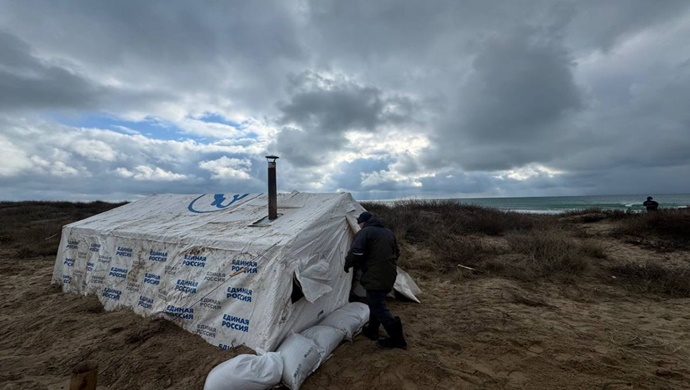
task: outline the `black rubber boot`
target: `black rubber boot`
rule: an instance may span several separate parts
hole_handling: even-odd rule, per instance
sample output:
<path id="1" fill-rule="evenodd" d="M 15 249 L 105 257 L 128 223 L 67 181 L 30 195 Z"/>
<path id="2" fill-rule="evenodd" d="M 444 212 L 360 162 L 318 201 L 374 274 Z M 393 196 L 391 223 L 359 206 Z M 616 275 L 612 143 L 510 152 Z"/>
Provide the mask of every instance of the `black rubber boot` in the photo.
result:
<path id="1" fill-rule="evenodd" d="M 377 342 L 378 347 L 385 349 L 392 349 L 394 348 L 407 349 L 407 343 L 404 338 L 403 333 L 402 324 L 399 317 L 395 317 L 395 321 L 388 326 L 384 325 L 385 330 L 386 330 L 390 337 L 382 339 Z"/>
<path id="2" fill-rule="evenodd" d="M 362 328 L 362 332 L 364 336 L 371 340 L 375 341 L 379 339 L 379 330 L 380 324 L 378 320 L 370 320 L 369 323 Z"/>

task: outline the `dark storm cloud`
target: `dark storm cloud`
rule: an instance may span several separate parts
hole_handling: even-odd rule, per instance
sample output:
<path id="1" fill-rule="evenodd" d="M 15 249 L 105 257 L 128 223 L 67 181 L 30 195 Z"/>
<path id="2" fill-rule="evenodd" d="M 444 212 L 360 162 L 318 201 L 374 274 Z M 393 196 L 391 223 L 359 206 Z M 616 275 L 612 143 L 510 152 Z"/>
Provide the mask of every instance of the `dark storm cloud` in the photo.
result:
<path id="1" fill-rule="evenodd" d="M 526 0 L 504 1 L 468 0 L 441 0 L 430 3 L 411 0 L 381 0 L 377 1 L 357 0 L 345 2 L 334 0 L 310 0 L 308 11 L 311 17 L 311 28 L 319 32 L 312 38 L 323 43 L 322 51 L 328 52 L 330 57 L 346 59 L 354 57 L 372 61 L 386 59 L 392 53 L 403 55 L 406 60 L 433 54 L 437 48 L 447 49 L 470 48 L 463 43 L 471 42 L 479 37 L 502 31 L 510 31 L 520 26 L 541 26 L 565 38 L 574 50 L 608 50 L 637 32 L 684 16 L 690 6 L 686 0 L 670 0 L 659 2 L 644 0 Z M 451 60 L 450 52 L 446 52 L 446 60 Z"/>
<path id="2" fill-rule="evenodd" d="M 619 89 L 626 91 L 626 97 L 616 102 L 600 99 L 585 112 L 589 119 L 584 119 L 576 125 L 581 128 L 574 134 L 570 144 L 563 154 L 553 160 L 554 167 L 576 172 L 600 171 L 613 172 L 627 172 L 656 167 L 661 168 L 684 167 L 690 171 L 690 156 L 687 152 L 690 148 L 690 111 L 685 108 L 685 104 L 690 98 L 690 66 L 687 60 L 682 60 L 675 64 L 665 66 L 659 71 L 639 77 L 627 79 L 619 84 Z M 635 181 L 652 181 L 650 175 L 643 175 Z M 653 57 L 648 60 L 653 63 L 657 61 Z M 615 182 L 606 178 L 605 183 Z M 640 59 L 642 64 L 648 59 Z"/>
<path id="3" fill-rule="evenodd" d="M 348 129 L 367 130 L 373 130 L 381 121 L 382 111 L 384 103 L 381 98 L 381 91 L 372 87 L 362 87 L 350 84 L 338 85 L 331 89 L 315 89 L 307 91 L 301 91 L 290 97 L 290 101 L 279 107 L 283 114 L 281 119 L 282 123 L 299 125 L 304 128 L 317 129 L 321 132 L 338 133 Z"/>
<path id="4" fill-rule="evenodd" d="M 0 110 L 7 110 L 21 108 L 86 108 L 94 106 L 93 102 L 101 92 L 97 86 L 64 68 L 57 66 L 43 63 L 31 55 L 29 45 L 9 33 L 0 31 L 0 92 Z"/>
<path id="5" fill-rule="evenodd" d="M 34 49 L 47 55 L 72 59 L 97 77 L 114 78 L 127 84 L 167 91 L 177 95 L 177 99 L 169 98 L 173 102 L 191 93 L 207 95 L 211 102 L 228 97 L 244 106 L 266 105 L 266 98 L 273 96 L 291 62 L 303 56 L 303 50 L 297 38 L 294 11 L 285 2 L 206 2 L 200 4 L 183 1 L 113 1 L 97 2 L 80 0 L 65 2 L 42 1 L 28 2 L 3 2 L 0 6 L 0 25 L 5 25 L 29 42 Z"/>
<path id="6" fill-rule="evenodd" d="M 338 173 L 332 175 L 336 187 L 348 191 L 359 191 L 363 190 L 362 183 L 362 174 L 366 174 L 387 169 L 389 162 L 381 159 L 358 159 L 351 162 L 344 162 L 339 165 Z"/>
<path id="7" fill-rule="evenodd" d="M 250 2 L 206 2 L 202 5 L 179 0 L 142 2 L 133 0 L 126 0 L 114 2 L 96 2 L 84 0 L 66 2 L 38 1 L 29 2 L 4 2 L 3 7 L 6 15 L 12 16 L 15 22 L 7 18 L 6 22 L 33 39 L 42 35 L 40 42 L 58 47 L 65 53 L 107 65 L 116 66 L 127 60 L 142 60 L 166 66 L 194 62 L 246 60 L 258 63 L 280 57 L 298 57 L 301 49 L 294 39 L 295 31 L 294 20 L 290 17 L 291 9 L 278 0 L 263 5 Z M 33 26 L 19 26 L 19 20 L 34 20 Z"/>
<path id="8" fill-rule="evenodd" d="M 564 113 L 581 108 L 582 104 L 579 91 L 573 80 L 573 60 L 559 42 L 553 42 L 528 30 L 488 40 L 473 63 L 473 70 L 468 83 L 461 91 L 460 102 L 462 120 L 468 136 L 475 142 L 483 143 L 488 142 L 533 143 L 548 130 L 544 126 L 560 120 Z"/>
<path id="9" fill-rule="evenodd" d="M 472 170 L 494 170 L 507 169 L 536 161 L 549 161 L 552 155 L 558 155 L 557 145 L 563 136 L 560 124 L 570 115 L 583 107 L 582 95 L 573 79 L 573 60 L 560 41 L 551 39 L 532 29 L 525 28 L 501 36 L 487 39 L 473 62 L 472 69 L 467 81 L 458 91 L 456 109 L 449 112 L 442 125 L 434 135 L 436 147 L 430 159 L 442 164 L 457 163 L 464 168 Z"/>
<path id="10" fill-rule="evenodd" d="M 291 78 L 289 101 L 278 104 L 282 114 L 278 122 L 285 125 L 278 137 L 274 146 L 279 153 L 292 161 L 294 165 L 305 167 L 323 164 L 330 152 L 344 149 L 348 146 L 344 132 L 353 131 L 374 132 L 380 126 L 414 122 L 413 116 L 417 108 L 416 103 L 406 97 L 393 95 L 389 97 L 383 95 L 382 91 L 375 87 L 359 85 L 350 81 L 327 78 L 311 72 L 307 72 Z"/>
<path id="11" fill-rule="evenodd" d="M 33 110 L 56 110 L 63 109 L 73 111 L 112 109 L 130 105 L 145 106 L 149 100 L 163 97 L 164 94 L 102 86 L 97 82 L 90 80 L 61 64 L 54 64 L 40 59 L 33 55 L 29 45 L 8 32 L 0 31 L 0 98 L 0 111 Z"/>
<path id="12" fill-rule="evenodd" d="M 384 124 L 394 124 L 410 122 L 414 120 L 413 115 L 418 106 L 408 97 L 392 95 L 384 97 L 382 91 L 377 87 L 359 85 L 351 81 L 328 79 L 312 72 L 307 72 L 291 78 L 289 101 L 278 105 L 282 114 L 280 122 L 286 124 L 296 124 L 303 128 L 314 129 L 318 131 L 338 133 L 348 130 L 361 130 L 372 131 L 378 126 Z"/>
<path id="13" fill-rule="evenodd" d="M 290 161 L 291 164 L 297 167 L 310 167 L 322 165 L 326 162 L 330 153 L 335 150 L 339 150 L 346 141 L 342 134 L 335 133 L 315 132 L 306 131 L 292 127 L 283 127 L 271 148 L 277 150 L 278 155 L 285 160 Z"/>
<path id="14" fill-rule="evenodd" d="M 407 66 L 413 67 L 425 62 L 429 55 L 439 54 L 437 48 L 445 51 L 446 60 L 452 61 L 452 52 L 462 47 L 468 39 L 468 32 L 479 30 L 491 31 L 495 26 L 490 24 L 505 15 L 512 14 L 517 21 L 526 16 L 530 11 L 515 2 L 489 2 L 481 0 L 460 1 L 450 0 L 435 1 L 433 4 L 411 0 L 402 1 L 392 0 L 373 1 L 359 0 L 344 2 L 334 0 L 318 1 L 310 1 L 309 11 L 311 18 L 311 28 L 319 32 L 311 38 L 321 45 L 320 49 L 330 58 L 347 62 L 352 59 L 373 63 L 404 59 L 406 63 L 397 70 L 404 71 Z M 515 24 L 508 17 L 500 21 L 505 27 Z M 440 62 L 434 66 L 444 66 Z"/>
<path id="15" fill-rule="evenodd" d="M 690 3 L 685 0 L 668 0 L 661 2 L 656 2 L 644 0 L 626 0 L 610 1 L 589 0 L 583 1 L 563 2 L 561 9 L 568 12 L 570 21 L 567 30 L 567 35 L 571 44 L 577 49 L 599 49 L 609 51 L 626 38 L 647 27 L 665 23 L 676 18 L 682 18 L 690 6 Z"/>

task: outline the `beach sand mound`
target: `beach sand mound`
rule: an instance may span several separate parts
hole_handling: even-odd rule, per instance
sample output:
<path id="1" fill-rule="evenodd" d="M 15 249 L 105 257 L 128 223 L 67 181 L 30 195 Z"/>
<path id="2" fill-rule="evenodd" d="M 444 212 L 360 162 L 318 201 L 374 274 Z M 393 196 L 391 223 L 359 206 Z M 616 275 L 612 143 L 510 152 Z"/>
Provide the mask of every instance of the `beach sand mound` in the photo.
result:
<path id="1" fill-rule="evenodd" d="M 421 304 L 391 300 L 390 309 L 402 318 L 410 349 L 383 351 L 361 335 L 339 346 L 332 357 L 304 382 L 302 389 L 513 389 L 683 389 L 690 383 L 690 299 L 632 293 L 615 283 L 606 283 L 598 278 L 584 278 L 576 283 L 527 282 L 487 276 L 463 277 L 461 273 L 446 274 L 432 271 L 410 270 L 423 292 L 420 296 Z M 0 252 L 0 389 L 67 389 L 72 368 L 81 361 L 92 360 L 99 364 L 99 389 L 201 389 L 208 372 L 219 363 L 241 353 L 252 352 L 245 348 L 223 351 L 167 321 L 140 318 L 129 310 L 105 312 L 96 297 L 62 293 L 60 288 L 50 285 L 54 256 L 19 257 L 15 250 L 2 246 Z M 607 236 L 606 220 L 583 225 L 579 234 L 587 234 L 602 242 L 608 255 L 605 262 L 666 261 L 669 254 L 660 254 Z M 672 261 L 690 261 L 686 252 L 674 253 Z"/>

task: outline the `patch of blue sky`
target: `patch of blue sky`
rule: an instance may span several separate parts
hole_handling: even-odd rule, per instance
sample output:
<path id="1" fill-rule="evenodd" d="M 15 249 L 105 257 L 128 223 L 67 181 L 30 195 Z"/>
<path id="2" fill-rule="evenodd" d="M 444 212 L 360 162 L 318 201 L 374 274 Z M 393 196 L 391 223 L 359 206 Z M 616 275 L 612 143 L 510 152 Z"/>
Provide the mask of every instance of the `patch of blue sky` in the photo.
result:
<path id="1" fill-rule="evenodd" d="M 217 123 L 227 125 L 233 127 L 237 129 L 241 129 L 247 124 L 240 123 L 227 119 L 221 115 L 216 113 L 206 113 L 201 116 L 193 119 L 196 119 L 208 123 Z"/>
<path id="2" fill-rule="evenodd" d="M 260 137 L 257 133 L 250 131 L 243 134 L 244 140 L 246 140 L 248 142 L 252 143 L 259 139 Z"/>
<path id="3" fill-rule="evenodd" d="M 135 121 L 122 119 L 115 116 L 103 114 L 90 114 L 76 117 L 68 116 L 53 116 L 50 118 L 66 125 L 76 127 L 89 128 L 106 129 L 126 134 L 134 134 L 138 133 L 150 138 L 162 140 L 173 140 L 190 139 L 202 142 L 203 138 L 192 135 L 185 132 L 173 123 L 152 117 L 147 117 L 140 121 Z"/>

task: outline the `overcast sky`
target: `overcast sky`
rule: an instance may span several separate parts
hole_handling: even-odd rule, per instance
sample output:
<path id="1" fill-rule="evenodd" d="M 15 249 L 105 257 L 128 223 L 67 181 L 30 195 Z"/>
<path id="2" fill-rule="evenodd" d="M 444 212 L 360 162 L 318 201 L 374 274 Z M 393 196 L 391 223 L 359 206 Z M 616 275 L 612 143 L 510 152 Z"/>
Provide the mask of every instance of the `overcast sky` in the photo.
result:
<path id="1" fill-rule="evenodd" d="M 278 191 L 349 192 L 359 199 L 690 193 L 690 0 L 506 0 L 188 1 L 0 0 L 0 200 L 131 200 L 153 193 L 229 193 L 266 192 L 266 154 L 278 155 Z"/>

